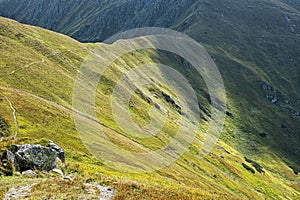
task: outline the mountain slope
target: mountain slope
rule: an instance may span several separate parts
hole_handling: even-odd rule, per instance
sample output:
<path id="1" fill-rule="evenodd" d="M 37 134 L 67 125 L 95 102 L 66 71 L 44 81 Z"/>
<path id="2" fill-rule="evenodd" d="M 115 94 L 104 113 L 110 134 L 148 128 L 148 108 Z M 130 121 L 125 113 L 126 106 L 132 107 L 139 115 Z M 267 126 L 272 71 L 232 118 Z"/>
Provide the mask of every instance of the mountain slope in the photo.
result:
<path id="1" fill-rule="evenodd" d="M 300 90 L 299 63 L 300 39 L 299 35 L 300 17 L 300 8 L 299 1 L 293 0 L 236 1 L 204 0 L 195 1 L 191 0 L 181 1 L 105 1 L 87 0 L 76 3 L 72 1 L 29 1 L 4 0 L 0 4 L 0 15 L 16 19 L 22 22 L 40 26 L 66 34 L 81 41 L 101 41 L 122 30 L 126 30 L 137 27 L 150 26 L 167 27 L 184 32 L 205 46 L 208 51 L 215 59 L 224 79 L 230 103 L 229 110 L 235 117 L 231 121 L 235 128 L 229 127 L 223 137 L 246 155 L 258 155 L 262 153 L 259 149 L 266 146 L 272 151 L 283 157 L 287 163 L 297 172 L 300 171 L 299 162 L 299 146 Z M 165 56 L 159 60 L 164 60 Z"/>
<path id="2" fill-rule="evenodd" d="M 263 145 L 259 146 L 261 154 L 251 154 L 251 160 L 245 158 L 242 152 L 235 149 L 236 142 L 231 146 L 226 137 L 234 137 L 230 134 L 236 134 L 236 125 L 240 106 L 235 104 L 234 98 L 230 99 L 229 104 L 233 117 L 228 113 L 226 124 L 226 131 L 222 139 L 209 155 L 202 159 L 198 157 L 200 147 L 194 143 L 185 154 L 169 166 L 158 171 L 145 174 L 135 174 L 118 172 L 111 169 L 109 165 L 105 165 L 92 156 L 82 143 L 74 125 L 71 110 L 73 85 L 78 69 L 90 50 L 99 44 L 82 44 L 65 36 L 39 28 L 23 25 L 11 20 L 0 17 L 1 65 L 0 85 L 2 98 L 0 110 L 2 118 L 8 122 L 10 135 L 14 132 L 12 114 L 8 103 L 4 100 L 4 96 L 8 97 L 17 111 L 17 117 L 20 127 L 18 137 L 21 142 L 42 142 L 46 139 L 52 139 L 65 149 L 71 173 L 78 173 L 86 177 L 86 181 L 91 180 L 104 182 L 116 186 L 118 198 L 146 198 L 145 194 L 150 199 L 196 199 L 211 198 L 218 199 L 223 198 L 230 199 L 249 198 L 253 199 L 276 198 L 296 198 L 300 196 L 299 185 L 299 177 L 294 174 L 291 168 L 284 163 L 282 158 Z M 120 139 L 120 131 L 113 120 L 110 108 L 110 101 L 112 89 L 119 77 L 122 70 L 134 67 L 136 62 L 153 63 L 159 60 L 179 70 L 201 87 L 203 83 L 198 78 L 193 76 L 193 71 L 184 70 L 175 58 L 163 52 L 159 54 L 152 50 L 126 55 L 112 64 L 99 85 L 96 102 L 98 106 L 98 118 L 102 122 L 106 133 L 116 137 L 114 141 L 126 148 L 130 148 L 135 144 L 141 144 L 149 148 L 158 148 L 165 143 L 157 143 L 155 138 L 152 140 L 138 141 L 134 138 L 127 135 L 125 141 Z M 147 115 L 143 112 L 150 106 L 143 95 L 138 93 L 133 100 L 133 108 L 132 113 L 136 116 L 138 124 L 147 122 Z M 207 100 L 203 91 L 197 90 L 201 102 L 206 105 Z M 201 134 L 205 133 L 206 125 L 205 119 L 201 124 L 202 128 L 197 138 L 201 140 Z M 169 105 L 170 112 L 178 112 L 173 106 Z M 165 130 L 165 134 L 173 132 L 172 127 Z M 168 106 L 168 102 L 161 96 L 161 100 Z M 202 113 L 205 118 L 209 119 L 209 115 Z M 239 68 L 240 66 L 237 62 L 233 67 Z M 161 141 L 165 141 L 164 135 L 161 135 Z M 263 88 L 260 92 L 264 100 Z M 263 105 L 269 106 L 267 99 Z M 157 91 L 162 88 L 151 88 Z M 239 137 L 245 139 L 242 133 Z M 224 57 L 223 62 L 229 60 Z M 127 180 L 140 182 L 135 183 Z M 262 167 L 264 172 L 260 173 Z M 5 191 L 5 187 L 0 189 Z"/>
<path id="3" fill-rule="evenodd" d="M 25 1 L 21 2 L 17 1 L 3 1 L 0 5 L 2 16 L 8 17 L 20 20 L 22 22 L 36 25 L 67 34 L 81 41 L 100 41 L 123 29 L 129 29 L 139 26 L 166 26 L 166 24 L 176 24 L 186 17 L 186 13 L 181 13 L 186 7 L 190 7 L 194 2 L 190 0 L 175 2 L 171 8 L 167 2 L 161 0 L 157 1 L 139 1 L 138 3 L 134 1 L 119 1 L 115 0 L 111 1 L 86 0 L 75 3 L 71 1 L 64 1 L 56 0 L 50 2 L 46 0 L 38 1 L 36 0 L 27 2 Z"/>

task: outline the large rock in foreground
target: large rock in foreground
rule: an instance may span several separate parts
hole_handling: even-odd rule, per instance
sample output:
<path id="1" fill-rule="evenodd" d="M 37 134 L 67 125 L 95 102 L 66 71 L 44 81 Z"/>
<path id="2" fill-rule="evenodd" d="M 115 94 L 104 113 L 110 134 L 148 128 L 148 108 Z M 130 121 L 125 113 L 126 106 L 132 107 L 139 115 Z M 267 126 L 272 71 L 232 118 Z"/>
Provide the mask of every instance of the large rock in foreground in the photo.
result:
<path id="1" fill-rule="evenodd" d="M 48 147 L 56 152 L 58 158 L 64 163 L 65 161 L 65 157 L 64 150 L 53 142 L 52 140 L 49 140 L 49 144 L 46 146 Z"/>
<path id="2" fill-rule="evenodd" d="M 17 170 L 22 171 L 31 170 L 29 169 L 46 170 L 48 171 L 54 169 L 56 166 L 56 162 L 57 152 L 54 150 L 48 147 L 44 147 L 40 145 L 34 145 L 26 144 L 21 146 L 19 145 L 12 145 L 11 150 L 11 151 L 14 155 L 14 164 Z"/>

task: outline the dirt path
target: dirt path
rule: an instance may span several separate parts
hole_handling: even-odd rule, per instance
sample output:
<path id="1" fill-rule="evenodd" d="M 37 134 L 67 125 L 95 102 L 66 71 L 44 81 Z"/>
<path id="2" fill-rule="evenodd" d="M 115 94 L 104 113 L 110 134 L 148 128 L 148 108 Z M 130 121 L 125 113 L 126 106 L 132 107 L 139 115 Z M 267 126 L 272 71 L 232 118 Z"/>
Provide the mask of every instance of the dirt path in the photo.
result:
<path id="1" fill-rule="evenodd" d="M 10 92 L 11 93 L 15 93 L 19 95 L 33 98 L 46 103 L 52 106 L 61 111 L 65 112 L 70 113 L 72 112 L 72 108 L 70 104 L 68 107 L 66 107 L 61 105 L 55 102 L 51 101 L 39 96 L 29 92 L 30 91 L 22 90 L 18 89 L 7 86 L 1 85 L 0 83 L 0 89 L 6 91 Z"/>
<path id="2" fill-rule="evenodd" d="M 9 75 L 13 75 L 18 72 L 25 69 L 30 67 L 35 64 L 41 63 L 45 63 L 45 61 L 43 58 L 42 61 L 38 61 L 32 62 L 18 69 L 14 70 L 7 74 Z M 63 75 L 70 79 L 70 80 L 75 81 L 75 78 L 71 76 L 61 69 L 57 69 L 58 73 L 59 72 Z M 68 65 L 69 65 L 73 68 L 75 68 L 75 66 L 74 66 L 68 61 L 67 60 Z"/>
<path id="3" fill-rule="evenodd" d="M 35 64 L 40 63 L 44 63 L 45 61 L 43 58 L 42 61 L 38 61 L 32 62 L 28 64 L 23 67 L 20 68 L 16 70 L 14 70 L 7 75 L 12 75 L 17 72 L 27 68 Z"/>
<path id="4" fill-rule="evenodd" d="M 3 95 L 6 100 L 9 104 L 12 111 L 14 121 L 15 127 L 15 134 L 14 136 L 15 140 L 18 134 L 18 124 L 17 119 L 16 112 L 15 108 L 14 108 L 12 103 L 7 96 Z"/>

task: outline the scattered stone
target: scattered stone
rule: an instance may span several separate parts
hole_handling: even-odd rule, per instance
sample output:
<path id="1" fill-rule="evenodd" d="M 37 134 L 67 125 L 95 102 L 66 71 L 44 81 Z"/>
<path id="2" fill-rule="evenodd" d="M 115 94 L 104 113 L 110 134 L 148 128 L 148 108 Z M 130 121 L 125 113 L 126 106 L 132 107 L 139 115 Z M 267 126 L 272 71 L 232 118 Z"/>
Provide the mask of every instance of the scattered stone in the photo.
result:
<path id="1" fill-rule="evenodd" d="M 297 26 L 293 25 L 290 27 L 291 32 L 293 33 L 297 32 L 296 31 L 295 27 Z"/>
<path id="2" fill-rule="evenodd" d="M 278 102 L 278 98 L 276 97 L 275 97 L 270 101 L 274 104 Z"/>
<path id="3" fill-rule="evenodd" d="M 71 177 L 67 176 L 63 176 L 63 179 L 70 181 L 74 181 L 73 180 Z"/>
<path id="4" fill-rule="evenodd" d="M 287 23 L 291 23 L 292 20 L 291 20 L 290 16 L 286 16 L 285 14 L 285 19 Z"/>
<path id="5" fill-rule="evenodd" d="M 14 173 L 15 176 L 21 176 L 21 173 L 17 171 L 17 172 Z"/>
<path id="6" fill-rule="evenodd" d="M 62 170 L 56 168 L 52 170 L 54 172 L 61 175 L 63 178 L 64 176 L 64 172 L 63 174 Z"/>
<path id="7" fill-rule="evenodd" d="M 223 151 L 225 151 L 225 148 L 221 146 L 217 146 L 217 149 Z"/>
<path id="8" fill-rule="evenodd" d="M 223 151 L 224 151 L 228 154 L 232 154 L 230 152 L 225 149 L 225 148 L 221 146 L 217 146 L 217 149 Z"/>
<path id="9" fill-rule="evenodd" d="M 300 116 L 300 113 L 296 111 L 292 110 L 291 112 L 294 117 Z"/>
<path id="10" fill-rule="evenodd" d="M 48 147 L 56 152 L 58 158 L 64 163 L 65 161 L 65 157 L 64 150 L 53 142 L 52 140 L 49 140 L 49 144 L 46 146 Z"/>
<path id="11" fill-rule="evenodd" d="M 23 171 L 22 174 L 23 176 L 32 177 L 32 178 L 37 176 L 37 175 L 34 171 L 30 170 L 26 170 L 28 171 Z"/>
<path id="12" fill-rule="evenodd" d="M 159 104 L 155 103 L 155 105 L 154 105 L 156 109 L 161 110 L 161 106 Z"/>

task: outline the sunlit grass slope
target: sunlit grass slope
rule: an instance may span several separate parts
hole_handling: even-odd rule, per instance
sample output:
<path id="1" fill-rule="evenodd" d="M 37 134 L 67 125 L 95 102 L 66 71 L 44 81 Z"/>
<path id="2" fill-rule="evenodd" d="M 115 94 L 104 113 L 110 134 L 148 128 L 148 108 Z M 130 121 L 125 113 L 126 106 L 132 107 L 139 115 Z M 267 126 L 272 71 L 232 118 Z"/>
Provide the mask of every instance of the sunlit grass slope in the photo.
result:
<path id="1" fill-rule="evenodd" d="M 117 188 L 116 199 L 266 199 L 297 199 L 300 195 L 299 178 L 290 167 L 286 165 L 283 159 L 266 147 L 261 147 L 264 154 L 254 154 L 248 159 L 226 140 L 236 134 L 235 118 L 227 116 L 225 132 L 221 134 L 224 140 L 220 140 L 211 153 L 204 158 L 199 158 L 200 147 L 195 142 L 190 146 L 189 150 L 176 161 L 169 166 L 154 172 L 143 174 L 122 173 L 115 170 L 97 160 L 86 148 L 82 143 L 74 125 L 72 111 L 72 94 L 74 82 L 80 66 L 95 44 L 82 44 L 65 36 L 39 28 L 20 24 L 12 20 L 0 18 L 0 89 L 1 93 L 0 110 L 0 116 L 8 122 L 10 135 L 3 136 L 12 136 L 15 130 L 11 109 L 4 96 L 10 100 L 17 112 L 17 118 L 19 126 L 18 143 L 44 143 L 50 138 L 66 150 L 67 166 L 64 170 L 79 182 L 91 181 L 110 185 Z M 203 116 L 196 139 L 201 139 L 207 128 L 206 120 L 210 120 L 209 115 L 209 105 L 207 100 L 204 96 L 206 91 L 202 81 L 193 76 L 193 71 L 182 70 L 180 64 L 171 56 L 149 50 L 125 55 L 110 66 L 100 81 L 96 98 L 98 117 L 102 123 L 104 132 L 110 136 L 112 141 L 126 149 L 138 144 L 151 149 L 157 149 L 164 145 L 173 135 L 174 122 L 170 119 L 166 124 L 162 134 L 152 140 L 137 140 L 129 135 L 124 134 L 115 123 L 112 116 L 110 98 L 114 87 L 121 74 L 122 70 L 131 68 L 140 63 L 152 63 L 164 58 L 165 62 L 187 76 L 198 87 L 197 92 L 198 99 L 203 107 L 201 114 Z M 173 93 L 166 88 L 150 86 L 142 91 L 136 93 L 131 100 L 132 105 L 130 110 L 136 122 L 141 125 L 147 124 L 149 120 L 146 110 L 153 105 L 147 100 L 146 89 L 156 95 L 170 111 L 176 120 L 176 108 L 165 100 L 161 92 Z M 6 185 L 18 186 L 23 182 L 27 184 L 42 181 L 32 194 L 37 196 L 41 191 L 57 197 L 61 196 L 52 192 L 54 187 L 61 187 L 60 181 L 47 180 L 47 175 L 40 175 L 42 180 L 20 178 L 0 177 L 0 185 L 2 194 L 10 188 Z M 231 112 L 239 118 L 236 101 L 229 99 L 229 106 Z M 67 184 L 70 192 L 76 190 L 81 185 L 75 184 Z M 1 143 L 2 148 L 11 144 L 6 137 Z M 245 142 L 241 136 L 231 143 Z M 262 167 L 263 173 L 259 172 Z"/>

